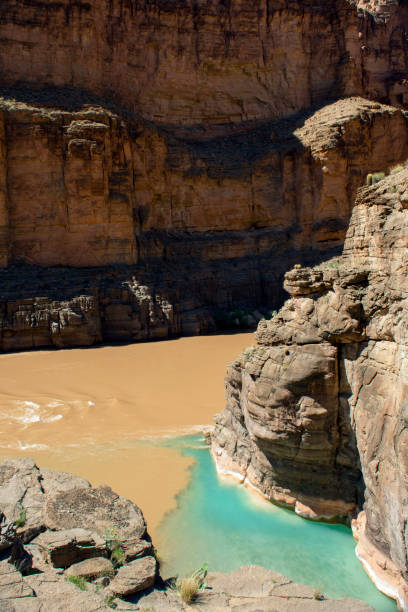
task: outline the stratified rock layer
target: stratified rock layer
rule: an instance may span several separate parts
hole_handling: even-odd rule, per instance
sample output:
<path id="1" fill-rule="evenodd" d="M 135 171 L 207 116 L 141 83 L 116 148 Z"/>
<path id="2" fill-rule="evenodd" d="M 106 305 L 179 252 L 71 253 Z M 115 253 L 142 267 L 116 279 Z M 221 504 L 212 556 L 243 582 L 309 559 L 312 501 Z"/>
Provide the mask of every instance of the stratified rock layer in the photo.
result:
<path id="1" fill-rule="evenodd" d="M 359 98 L 348 98 L 282 120 L 226 128 L 219 134 L 188 128 L 162 127 L 96 104 L 78 111 L 52 110 L 35 102 L 22 102 L 33 94 L 27 92 L 1 102 L 2 149 L 0 153 L 0 175 L 5 176 L 6 197 L 0 200 L 0 253 L 5 270 L 0 270 L 0 348 L 8 350 L 47 346 L 87 345 L 106 340 L 140 340 L 215 330 L 214 311 L 231 309 L 234 305 L 281 304 L 281 278 L 288 267 L 299 261 L 314 264 L 342 245 L 355 194 L 369 172 L 387 168 L 408 157 L 407 112 Z M 51 102 L 58 103 L 55 90 L 50 92 Z"/>
<path id="2" fill-rule="evenodd" d="M 343 255 L 314 269 L 297 267 L 285 275 L 285 288 L 292 296 L 272 320 L 260 322 L 256 333 L 257 345 L 248 349 L 229 368 L 227 375 L 227 407 L 216 419 L 217 424 L 213 436 L 213 455 L 221 471 L 235 473 L 273 500 L 293 506 L 298 513 L 314 518 L 344 515 L 362 510 L 361 495 L 365 485 L 364 510 L 355 526 L 355 532 L 359 540 L 357 551 L 369 573 L 384 592 L 398 599 L 404 610 L 408 607 L 407 516 L 407 441 L 406 432 L 407 362 L 408 168 L 400 166 L 377 184 L 359 191 L 346 238 Z"/>
<path id="3" fill-rule="evenodd" d="M 35 88 L 46 85 L 74 87 L 113 100 L 151 120 L 174 125 L 221 125 L 282 117 L 317 104 L 330 97 L 361 95 L 391 103 L 407 103 L 407 93 L 402 79 L 407 78 L 406 32 L 407 8 L 405 1 L 387 0 L 373 2 L 338 0 L 271 0 L 253 3 L 242 0 L 213 0 L 191 3 L 184 1 L 101 0 L 48 2 L 12 0 L 0 7 L 0 82 L 9 86 L 28 84 Z"/>
<path id="4" fill-rule="evenodd" d="M 76 112 L 59 111 L 7 99 L 2 100 L 0 122 L 5 147 L 0 162 L 7 180 L 6 195 L 2 208 L 3 262 L 47 266 L 102 266 L 113 263 L 132 264 L 156 259 L 181 261 L 191 257 L 213 260 L 246 256 L 248 247 L 243 236 L 234 248 L 234 233 L 273 227 L 272 235 L 257 238 L 258 248 L 271 250 L 283 239 L 287 248 L 327 248 L 341 244 L 351 211 L 352 197 L 370 171 L 387 168 L 408 156 L 406 114 L 392 107 L 376 104 L 360 98 L 349 98 L 278 121 L 226 129 L 220 136 L 203 133 L 196 129 L 164 128 L 99 107 L 92 107 Z M 228 233 L 220 245 L 210 232 Z M 180 233 L 177 241 L 166 232 Z"/>
<path id="5" fill-rule="evenodd" d="M 214 309 L 231 311 L 240 306 L 282 305 L 281 282 L 284 272 L 299 260 L 308 266 L 342 245 L 356 189 L 363 184 L 367 173 L 385 170 L 407 156 L 406 115 L 397 110 L 407 108 L 408 59 L 407 44 L 408 9 L 405 0 L 266 0 L 253 4 L 241 0 L 175 1 L 104 0 L 48 2 L 13 0 L 0 6 L 0 266 L 9 272 L 0 276 L 0 348 L 8 350 L 45 346 L 85 345 L 104 340 L 138 340 L 214 330 Z M 30 266 L 47 268 L 48 285 L 29 281 L 38 272 Z M 83 276 L 62 274 L 58 267 L 93 269 Z M 115 265 L 128 266 L 120 282 L 111 282 Z"/>

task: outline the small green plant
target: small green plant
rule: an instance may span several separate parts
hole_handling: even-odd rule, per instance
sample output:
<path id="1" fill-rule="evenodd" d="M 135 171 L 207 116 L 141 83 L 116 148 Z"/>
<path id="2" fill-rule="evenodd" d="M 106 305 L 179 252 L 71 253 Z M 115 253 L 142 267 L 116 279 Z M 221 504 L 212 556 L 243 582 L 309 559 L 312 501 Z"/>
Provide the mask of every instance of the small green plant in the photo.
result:
<path id="1" fill-rule="evenodd" d="M 123 548 L 119 545 L 118 545 L 111 551 L 111 555 L 110 557 L 113 564 L 115 568 L 120 566 L 124 563 L 125 559 L 125 554 Z"/>
<path id="2" fill-rule="evenodd" d="M 383 172 L 378 172 L 374 173 L 369 173 L 366 178 L 366 185 L 368 186 L 373 185 L 378 182 L 385 178 L 385 173 Z"/>
<path id="3" fill-rule="evenodd" d="M 21 508 L 20 514 L 18 518 L 15 522 L 16 529 L 24 526 L 26 522 L 26 508 Z"/>
<path id="4" fill-rule="evenodd" d="M 206 577 L 208 572 L 208 564 L 206 563 L 197 570 L 187 577 L 174 579 L 171 588 L 179 595 L 183 602 L 189 604 L 195 599 L 199 591 L 207 587 Z"/>
<path id="5" fill-rule="evenodd" d="M 83 591 L 87 590 L 87 582 L 85 578 L 81 576 L 73 575 L 69 575 L 71 576 L 66 576 L 66 580 L 71 583 L 78 587 L 79 589 Z"/>
<path id="6" fill-rule="evenodd" d="M 324 600 L 325 598 L 323 594 L 322 590 L 318 589 L 316 589 L 313 596 L 315 600 L 320 601 Z"/>
<path id="7" fill-rule="evenodd" d="M 125 560 L 125 555 L 122 544 L 115 529 L 110 528 L 105 530 L 105 544 L 110 554 L 110 558 L 115 568 L 116 568 L 123 564 Z"/>
<path id="8" fill-rule="evenodd" d="M 112 609 L 116 609 L 117 607 L 115 600 L 118 597 L 113 594 L 106 596 L 104 602 L 106 606 Z"/>
<path id="9" fill-rule="evenodd" d="M 105 544 L 108 549 L 112 549 L 112 543 L 116 542 L 117 540 L 117 534 L 116 530 L 112 527 L 113 528 L 106 528 L 104 532 L 104 536 Z"/>

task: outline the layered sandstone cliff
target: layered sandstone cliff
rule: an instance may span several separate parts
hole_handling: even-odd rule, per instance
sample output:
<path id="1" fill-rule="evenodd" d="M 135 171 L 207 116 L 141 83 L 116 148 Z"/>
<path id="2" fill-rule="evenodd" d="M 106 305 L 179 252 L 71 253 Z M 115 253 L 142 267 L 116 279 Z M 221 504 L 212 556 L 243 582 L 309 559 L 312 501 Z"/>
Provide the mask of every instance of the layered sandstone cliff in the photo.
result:
<path id="1" fill-rule="evenodd" d="M 354 195 L 369 171 L 385 169 L 408 157 L 408 119 L 405 111 L 359 98 L 348 98 L 278 121 L 229 129 L 222 135 L 205 135 L 195 128 L 164 128 L 94 103 L 78 111 L 58 110 L 42 106 L 30 92 L 1 100 L 1 113 L 3 197 L 1 204 L 1 253 L 4 270 L 0 272 L 0 346 L 5 350 L 30 347 L 83 345 L 106 340 L 138 340 L 214 330 L 214 310 L 231 308 L 236 303 L 276 305 L 282 299 L 281 278 L 286 269 L 298 261 L 313 263 L 342 246 Z M 49 96 L 57 96 L 56 90 L 47 90 Z M 76 102 L 67 95 L 66 104 Z"/>
<path id="2" fill-rule="evenodd" d="M 299 260 L 310 265 L 342 245 L 356 191 L 369 172 L 385 170 L 407 156 L 406 121 L 408 62 L 407 37 L 408 9 L 405 0 L 358 1 L 338 0 L 271 0 L 255 3 L 214 0 L 194 3 L 138 0 L 36 2 L 12 1 L 0 6 L 0 266 L 6 270 L 1 275 L 1 347 L 7 350 L 37 346 L 85 344 L 110 339 L 130 340 L 214 330 L 214 310 L 242 305 L 281 304 L 281 280 L 285 271 Z"/>
<path id="3" fill-rule="evenodd" d="M 260 321 L 256 335 L 257 344 L 246 351 L 230 366 L 227 375 L 227 407 L 217 418 L 213 439 L 213 455 L 221 471 L 235 473 L 273 501 L 293 506 L 298 513 L 313 518 L 353 515 L 362 510 L 354 527 L 359 541 L 357 552 L 368 572 L 383 591 L 399 600 L 402 609 L 408 608 L 407 523 L 407 371 L 407 276 L 408 168 L 400 166 L 377 184 L 359 191 L 351 218 L 342 255 L 313 268 L 296 267 L 285 275 L 285 288 L 291 297 L 271 321 Z"/>
<path id="4" fill-rule="evenodd" d="M 408 20 L 406 0 L 355 1 L 341 0 L 265 0 L 249 3 L 244 0 L 200 0 L 196 2 L 160 0 L 104 0 L 48 2 L 13 0 L 0 7 L 0 80 L 3 85 L 67 86 L 86 91 L 113 100 L 153 121 L 180 126 L 222 124 L 282 117 L 332 98 L 348 95 L 363 95 L 384 102 L 407 103 L 407 93 L 401 81 L 407 77 L 406 30 Z"/>

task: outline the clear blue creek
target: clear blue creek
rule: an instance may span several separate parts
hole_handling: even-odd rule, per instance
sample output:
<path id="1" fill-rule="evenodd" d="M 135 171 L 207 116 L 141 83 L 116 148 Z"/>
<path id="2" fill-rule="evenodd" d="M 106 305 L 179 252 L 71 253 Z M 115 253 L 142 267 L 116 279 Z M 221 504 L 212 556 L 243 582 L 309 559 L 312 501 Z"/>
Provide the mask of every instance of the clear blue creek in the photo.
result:
<path id="1" fill-rule="evenodd" d="M 309 585 L 333 598 L 350 597 L 366 601 L 379 612 L 395 612 L 397 607 L 394 601 L 381 594 L 370 581 L 355 555 L 355 542 L 349 528 L 345 525 L 320 523 L 303 519 L 291 511 L 279 507 L 257 498 L 255 494 L 231 479 L 219 478 L 208 449 L 201 437 L 197 435 L 169 439 L 160 443 L 178 450 L 183 454 L 194 458 L 189 485 L 179 494 L 177 509 L 165 516 L 159 528 L 159 540 L 156 545 L 163 560 L 163 576 L 185 575 L 198 568 L 206 561 L 209 565 L 209 571 L 228 572 L 247 564 L 256 564 L 276 571 L 297 582 Z"/>

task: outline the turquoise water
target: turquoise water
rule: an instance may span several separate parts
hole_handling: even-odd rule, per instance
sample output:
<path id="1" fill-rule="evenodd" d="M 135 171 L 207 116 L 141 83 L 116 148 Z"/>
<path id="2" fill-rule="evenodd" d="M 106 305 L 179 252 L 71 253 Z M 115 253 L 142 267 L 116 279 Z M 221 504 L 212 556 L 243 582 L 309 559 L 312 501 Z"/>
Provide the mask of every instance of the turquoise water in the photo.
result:
<path id="1" fill-rule="evenodd" d="M 178 497 L 178 509 L 166 516 L 159 528 L 158 548 L 163 561 L 163 576 L 184 575 L 208 562 L 210 571 L 220 571 L 227 572 L 247 564 L 257 564 L 284 574 L 292 580 L 312 586 L 330 597 L 339 598 L 347 596 L 363 600 L 370 604 L 379 612 L 395 612 L 397 608 L 394 602 L 380 593 L 371 582 L 355 556 L 355 543 L 350 530 L 345 525 L 317 523 L 303 519 L 291 511 L 280 508 L 258 499 L 255 495 L 235 482 L 219 478 L 207 447 L 198 435 L 169 440 L 164 443 L 195 459 L 190 484 Z"/>

